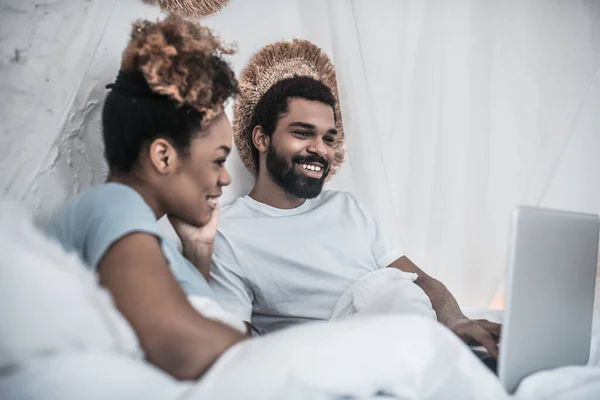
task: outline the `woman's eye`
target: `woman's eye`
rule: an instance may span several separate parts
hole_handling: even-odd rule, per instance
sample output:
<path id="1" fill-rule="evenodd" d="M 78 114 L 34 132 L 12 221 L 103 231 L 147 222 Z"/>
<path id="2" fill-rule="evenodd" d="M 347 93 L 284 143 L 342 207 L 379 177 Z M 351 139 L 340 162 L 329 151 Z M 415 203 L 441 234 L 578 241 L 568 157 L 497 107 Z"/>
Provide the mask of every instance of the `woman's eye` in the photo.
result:
<path id="1" fill-rule="evenodd" d="M 214 162 L 218 165 L 221 166 L 223 166 L 225 164 L 226 160 L 225 159 L 221 159 Z"/>

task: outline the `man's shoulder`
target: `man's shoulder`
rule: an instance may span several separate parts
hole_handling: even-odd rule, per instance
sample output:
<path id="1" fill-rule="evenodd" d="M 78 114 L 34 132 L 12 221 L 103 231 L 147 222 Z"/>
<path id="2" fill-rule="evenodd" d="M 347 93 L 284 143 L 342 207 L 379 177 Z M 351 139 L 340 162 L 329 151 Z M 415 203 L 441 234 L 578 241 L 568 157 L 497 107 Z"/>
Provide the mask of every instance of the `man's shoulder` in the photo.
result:
<path id="1" fill-rule="evenodd" d="M 348 200 L 355 201 L 355 197 L 349 192 L 337 190 L 325 190 L 319 195 L 318 199 L 322 201 L 337 200 Z"/>
<path id="2" fill-rule="evenodd" d="M 357 219 L 362 221 L 369 219 L 371 214 L 369 210 L 364 205 L 356 196 L 349 192 L 343 191 L 329 190 L 322 193 L 323 197 L 320 207 L 327 207 L 327 209 L 332 214 L 336 212 L 339 213 L 343 213 L 346 219 Z"/>
<path id="3" fill-rule="evenodd" d="M 237 198 L 232 204 L 223 207 L 220 209 L 220 213 L 218 231 L 225 239 L 231 240 L 231 237 L 242 231 L 244 231 L 255 223 L 257 218 L 263 217 L 255 210 L 247 204 L 245 196 Z"/>
<path id="4" fill-rule="evenodd" d="M 221 208 L 220 213 L 220 222 L 226 222 L 230 220 L 234 220 L 240 218 L 244 218 L 252 215 L 252 208 L 247 206 L 245 196 L 243 196 L 238 198 L 232 203 L 228 205 Z"/>
<path id="5" fill-rule="evenodd" d="M 339 209 L 363 209 L 360 203 L 354 195 L 349 192 L 336 190 L 326 190 L 321 193 L 321 195 L 316 199 L 320 202 L 319 206 L 332 206 Z"/>

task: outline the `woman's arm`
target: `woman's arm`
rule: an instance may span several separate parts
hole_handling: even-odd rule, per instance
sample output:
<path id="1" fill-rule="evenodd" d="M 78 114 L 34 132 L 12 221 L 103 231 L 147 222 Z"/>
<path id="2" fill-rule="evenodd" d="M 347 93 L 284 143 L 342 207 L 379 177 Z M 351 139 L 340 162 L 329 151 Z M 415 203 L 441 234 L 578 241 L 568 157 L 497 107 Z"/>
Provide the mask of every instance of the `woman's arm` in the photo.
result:
<path id="1" fill-rule="evenodd" d="M 172 274 L 167 262 L 162 253 L 158 239 L 150 234 L 142 233 L 134 233 L 126 236 L 111 246 L 97 266 L 101 284 L 110 291 L 118 308 L 131 324 L 139 339 L 148 361 L 180 380 L 197 379 L 230 347 L 244 338 L 244 335 L 218 322 L 202 317 L 190 304 Z"/>

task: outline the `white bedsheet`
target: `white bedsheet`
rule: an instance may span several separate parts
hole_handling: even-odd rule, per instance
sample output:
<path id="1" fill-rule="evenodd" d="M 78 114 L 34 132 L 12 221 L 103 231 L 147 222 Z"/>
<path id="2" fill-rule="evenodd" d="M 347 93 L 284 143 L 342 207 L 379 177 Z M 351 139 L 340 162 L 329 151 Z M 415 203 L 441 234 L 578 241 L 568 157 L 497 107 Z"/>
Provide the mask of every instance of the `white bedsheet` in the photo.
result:
<path id="1" fill-rule="evenodd" d="M 0 392 L 5 400 L 28 399 L 45 400 L 158 399 L 162 400 L 245 399 L 300 399 L 313 400 L 356 399 L 510 399 L 493 376 L 462 346 L 458 347 L 453 339 L 432 326 L 431 322 L 417 317 L 370 317 L 351 319 L 333 324 L 321 323 L 307 325 L 243 343 L 233 348 L 198 382 L 178 382 L 148 364 L 117 354 L 76 353 L 37 359 L 16 373 L 0 378 Z M 534 375 L 525 381 L 515 396 L 517 400 L 568 399 L 597 399 L 600 392 L 600 368 L 568 368 Z M 415 329 L 405 329 L 407 324 Z"/>
<path id="2" fill-rule="evenodd" d="M 432 311 L 430 303 L 422 291 L 413 282 L 417 276 L 392 269 L 385 269 L 373 272 L 360 279 L 345 291 L 332 311 L 331 319 L 336 320 L 354 316 L 375 315 L 387 315 L 391 313 L 403 315 L 418 315 L 429 318 Z M 600 399 L 600 326 L 599 299 L 597 298 L 593 326 L 589 361 L 587 366 L 561 368 L 556 370 L 540 372 L 529 377 L 523 381 L 514 397 L 520 399 Z M 494 322 L 502 323 L 503 310 L 475 309 L 467 309 L 462 311 L 470 318 L 479 319 L 487 319 Z"/>
<path id="3" fill-rule="evenodd" d="M 335 399 L 344 396 L 366 397 L 381 393 L 400 399 L 453 399 L 466 398 L 505 399 L 507 395 L 494 375 L 453 334 L 436 322 L 417 316 L 408 315 L 396 316 L 390 315 L 349 318 L 343 321 L 314 323 L 288 329 L 238 345 L 222 358 L 191 393 L 189 399 L 204 398 L 235 399 L 271 399 L 300 398 L 312 399 L 317 392 Z"/>

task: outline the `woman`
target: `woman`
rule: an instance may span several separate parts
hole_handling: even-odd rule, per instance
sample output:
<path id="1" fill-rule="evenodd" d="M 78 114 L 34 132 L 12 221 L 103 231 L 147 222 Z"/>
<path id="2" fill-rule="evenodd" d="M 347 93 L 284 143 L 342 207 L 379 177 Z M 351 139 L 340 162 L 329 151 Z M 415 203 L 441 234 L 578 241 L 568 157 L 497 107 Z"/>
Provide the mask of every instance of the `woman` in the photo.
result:
<path id="1" fill-rule="evenodd" d="M 110 291 L 117 306 L 133 327 L 149 361 L 179 379 L 195 379 L 202 375 L 223 352 L 245 336 L 221 323 L 202 317 L 188 302 L 186 295 L 214 296 L 206 283 L 218 217 L 218 197 L 232 179 L 223 165 L 231 149 L 232 133 L 230 122 L 223 112 L 223 103 L 237 92 L 237 82 L 229 65 L 221 58 L 221 54 L 231 54 L 208 29 L 176 17 L 168 17 L 154 24 L 147 21 L 134 23 L 131 39 L 123 54 L 121 70 L 105 101 L 102 120 L 105 156 L 109 169 L 108 182 L 88 189 L 65 205 L 50 222 L 49 231 L 68 251 L 76 251 L 84 262 L 96 271 L 102 284 Z M 167 214 L 182 242 L 185 258 L 160 232 L 156 221 Z"/>

